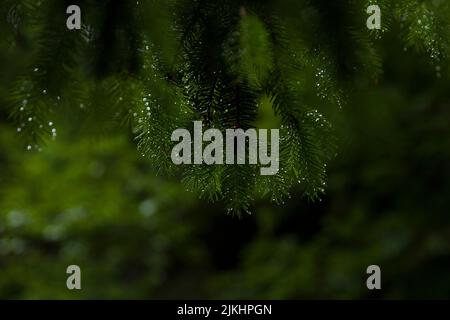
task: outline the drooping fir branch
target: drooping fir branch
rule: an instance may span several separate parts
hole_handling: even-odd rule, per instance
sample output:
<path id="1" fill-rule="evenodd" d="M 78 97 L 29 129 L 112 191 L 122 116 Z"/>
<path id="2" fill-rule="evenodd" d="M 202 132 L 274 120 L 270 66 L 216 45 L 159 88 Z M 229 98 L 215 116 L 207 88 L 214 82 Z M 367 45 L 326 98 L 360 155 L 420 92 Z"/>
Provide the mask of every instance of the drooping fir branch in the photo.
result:
<path id="1" fill-rule="evenodd" d="M 65 1 L 47 1 L 34 6 L 23 4 L 25 8 L 37 10 L 37 16 L 34 21 L 38 24 L 39 32 L 35 53 L 34 63 L 28 67 L 28 73 L 17 80 L 11 93 L 12 116 L 18 126 L 17 131 L 24 136 L 27 142 L 27 149 L 40 148 L 48 136 L 56 137 L 56 129 L 50 115 L 59 106 L 63 92 L 67 89 L 72 70 L 76 67 L 77 55 L 81 38 L 79 34 L 70 33 L 65 26 L 65 16 L 58 13 L 64 12 L 69 2 Z"/>
<path id="2" fill-rule="evenodd" d="M 35 58 L 25 76 L 19 79 L 11 94 L 14 118 L 19 132 L 30 141 L 27 145 L 39 147 L 48 137 L 56 134 L 51 115 L 61 110 L 75 114 L 85 126 L 84 132 L 110 132 L 117 125 L 130 125 L 137 138 L 139 151 L 149 159 L 157 171 L 179 175 L 187 189 L 198 192 L 202 198 L 223 202 L 232 212 L 249 211 L 254 197 L 267 195 L 276 202 L 283 202 L 293 185 L 300 184 L 310 198 L 315 199 L 326 190 L 326 165 L 335 152 L 332 125 L 326 118 L 326 109 L 345 105 L 347 88 L 363 77 L 376 82 L 382 75 L 382 56 L 379 51 L 383 34 L 400 29 L 399 38 L 406 48 L 413 47 L 430 56 L 441 74 L 448 71 L 443 63 L 448 57 L 450 49 L 450 6 L 446 1 L 384 0 L 309 1 L 305 0 L 264 1 L 236 0 L 219 1 L 187 0 L 96 1 L 92 0 L 76 1 L 83 7 L 83 32 L 69 32 L 65 26 L 65 9 L 68 1 L 44 0 L 37 11 L 30 0 L 21 0 L 21 11 L 27 16 L 32 9 L 40 13 L 29 22 L 36 26 L 27 36 L 36 43 Z M 170 137 L 175 128 L 192 128 L 192 121 L 201 120 L 206 128 L 231 129 L 257 127 L 260 101 L 267 98 L 275 116 L 281 123 L 280 171 L 277 175 L 264 177 L 256 174 L 256 165 L 176 166 L 170 160 L 172 144 Z M 378 4 L 382 10 L 382 30 L 368 31 L 365 25 L 367 17 L 366 8 L 371 4 Z M 16 17 L 23 15 L 12 14 L 19 8 L 7 0 L 8 9 L 0 12 Z M 20 19 L 10 19 L 14 30 L 20 29 Z"/>

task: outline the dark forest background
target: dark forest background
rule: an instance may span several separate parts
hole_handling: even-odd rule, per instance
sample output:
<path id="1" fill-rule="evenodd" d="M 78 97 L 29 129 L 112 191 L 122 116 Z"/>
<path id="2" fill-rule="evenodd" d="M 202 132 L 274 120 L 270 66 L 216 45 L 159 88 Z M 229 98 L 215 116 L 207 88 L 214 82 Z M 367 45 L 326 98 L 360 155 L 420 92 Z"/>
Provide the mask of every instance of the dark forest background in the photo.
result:
<path id="1" fill-rule="evenodd" d="M 55 140 L 50 139 L 38 150 L 28 151 L 17 131 L 17 126 L 10 116 L 9 95 L 14 81 L 23 73 L 32 72 L 34 42 L 28 38 L 35 30 L 26 30 L 13 41 L 1 16 L 0 43 L 0 298 L 16 299 L 49 298 L 261 298 L 284 299 L 311 298 L 449 298 L 450 292 L 450 89 L 447 66 L 434 64 L 425 53 L 409 48 L 399 39 L 395 24 L 377 43 L 382 60 L 382 76 L 376 81 L 355 81 L 348 92 L 346 104 L 329 115 L 337 138 L 337 154 L 328 165 L 328 188 L 320 200 L 312 201 L 303 195 L 302 185 L 295 187 L 284 204 L 275 204 L 264 198 L 252 201 L 251 212 L 240 217 L 227 214 L 223 203 L 200 200 L 197 194 L 186 191 L 178 176 L 157 175 L 150 162 L 137 151 L 135 137 L 126 126 L 100 134 L 86 129 L 79 117 L 65 111 L 51 116 L 59 131 Z M 66 267 L 72 264 L 80 265 L 82 272 L 82 291 L 69 291 L 66 287 Z M 382 290 L 369 291 L 366 287 L 366 267 L 373 264 L 380 265 L 382 273 Z M 367 15 L 363 11 L 360 23 L 364 29 Z M 100 117 L 88 126 L 95 127 Z"/>

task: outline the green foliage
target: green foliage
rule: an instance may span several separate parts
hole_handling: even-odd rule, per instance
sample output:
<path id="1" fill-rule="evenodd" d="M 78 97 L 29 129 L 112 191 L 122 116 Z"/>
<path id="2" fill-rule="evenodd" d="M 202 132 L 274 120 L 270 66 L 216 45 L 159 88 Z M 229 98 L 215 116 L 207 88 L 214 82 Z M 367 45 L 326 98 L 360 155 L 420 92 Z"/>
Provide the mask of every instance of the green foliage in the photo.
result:
<path id="1" fill-rule="evenodd" d="M 262 21 L 261 22 L 257 16 L 246 14 L 245 9 L 241 9 L 241 20 L 239 24 L 239 29 L 236 33 L 239 38 L 237 53 L 233 54 L 227 54 L 228 57 L 231 57 L 236 60 L 239 65 L 239 69 L 235 71 L 237 74 L 241 73 L 250 83 L 254 88 L 258 88 L 266 81 L 273 69 L 273 61 L 270 37 Z"/>
<path id="2" fill-rule="evenodd" d="M 11 91 L 12 115 L 28 147 L 39 149 L 49 135 L 55 137 L 56 130 L 51 124 L 54 112 L 71 112 L 93 136 L 110 132 L 119 124 L 131 127 L 143 155 L 150 157 L 158 173 L 181 175 L 188 188 L 211 200 L 224 200 L 232 212 L 249 211 L 253 199 L 267 194 L 277 202 L 283 202 L 293 185 L 300 184 L 309 198 L 316 199 L 325 191 L 327 163 L 335 152 L 332 125 L 326 118 L 344 105 L 349 88 L 362 81 L 378 82 L 382 73 L 383 55 L 379 48 L 385 34 L 398 31 L 406 48 L 414 47 L 430 56 L 440 76 L 445 71 L 442 65 L 449 53 L 449 5 L 444 1 L 377 1 L 382 10 L 382 30 L 369 31 L 365 26 L 367 6 L 376 2 L 364 0 L 350 0 L 342 2 L 318 1 L 220 1 L 162 1 L 150 0 L 137 2 L 84 0 L 77 3 L 83 7 L 83 31 L 69 32 L 65 26 L 65 1 L 47 0 L 36 4 L 30 1 L 3 4 L 1 12 L 10 14 L 9 40 L 18 43 L 19 31 L 34 47 L 32 62 Z M 276 177 L 254 177 L 254 167 L 222 168 L 175 166 L 170 161 L 170 134 L 176 127 L 190 127 L 193 120 L 202 120 L 206 128 L 257 128 L 258 101 L 265 95 L 271 97 L 274 114 L 282 120 L 281 170 Z M 36 17 L 30 18 L 33 11 L 40 12 Z M 27 31 L 24 24 L 34 26 Z"/>
<path id="3" fill-rule="evenodd" d="M 116 1 L 83 1 L 83 28 L 76 39 L 75 64 L 70 64 L 70 72 L 62 71 L 68 77 L 52 81 L 55 92 L 43 94 L 42 90 L 50 87 L 48 80 L 33 71 L 42 53 L 53 51 L 39 46 L 52 1 L 2 0 L 0 13 L 10 19 L 0 19 L 0 218 L 0 297 L 8 299 L 183 298 L 309 299 L 340 298 L 368 299 L 443 298 L 450 296 L 450 169 L 450 111 L 448 71 L 448 1 L 392 1 L 388 0 L 316 1 L 139 1 L 139 10 L 124 9 L 135 17 L 133 23 L 139 43 L 136 59 L 123 21 L 114 28 L 119 42 L 107 56 L 115 63 L 99 69 L 98 49 L 108 10 Z M 205 127 L 227 128 L 237 121 L 245 127 L 281 128 L 280 173 L 274 176 L 260 176 L 258 166 L 200 165 L 177 167 L 170 160 L 170 134 L 175 127 L 192 128 L 192 120 L 203 120 Z M 367 4 L 377 2 L 382 8 L 382 31 L 368 31 L 365 26 Z M 382 267 L 382 291 L 367 291 L 365 269 L 373 263 Z M 68 291 L 65 284 L 69 264 L 81 265 L 83 291 Z M 437 39 L 438 60 L 431 57 L 426 38 Z M 423 14 L 433 16 L 432 30 L 417 22 Z M 226 211 L 255 213 L 235 220 L 225 215 Z M 248 22 L 248 43 L 242 40 L 241 28 Z M 55 65 L 65 65 L 64 55 L 55 54 Z M 304 201 L 305 191 L 311 199 L 318 195 L 322 201 Z M 40 152 L 26 152 L 26 145 L 36 146 Z M 52 138 L 54 128 L 58 136 L 45 147 L 40 146 Z M 55 46 L 58 42 L 48 38 L 45 43 Z M 138 72 L 132 69 L 133 61 L 138 61 Z M 34 143 L 32 127 L 39 130 Z M 18 136 L 26 141 L 25 150 L 19 142 Z M 262 44 L 268 52 L 256 50 Z M 259 57 L 253 61 L 246 53 Z M 243 55 L 241 46 L 250 49 Z M 26 109 L 20 111 L 25 98 Z"/>

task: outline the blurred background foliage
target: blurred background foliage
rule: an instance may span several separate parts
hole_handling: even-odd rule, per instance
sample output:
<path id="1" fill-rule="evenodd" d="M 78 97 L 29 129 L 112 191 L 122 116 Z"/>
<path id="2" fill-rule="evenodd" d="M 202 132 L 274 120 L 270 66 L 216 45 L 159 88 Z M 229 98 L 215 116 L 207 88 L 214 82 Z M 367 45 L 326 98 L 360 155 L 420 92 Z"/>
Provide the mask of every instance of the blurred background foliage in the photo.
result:
<path id="1" fill-rule="evenodd" d="M 14 80 L 26 71 L 33 58 L 33 46 L 22 33 L 33 34 L 35 29 L 4 34 L 8 24 L 1 20 L 0 47 L 0 298 L 16 299 L 67 298 L 144 298 L 149 299 L 174 298 L 449 298 L 450 292 L 450 93 L 448 66 L 430 59 L 428 51 L 414 50 L 400 40 L 395 24 L 377 42 L 382 74 L 368 81 L 367 74 L 357 73 L 346 96 L 346 105 L 328 111 L 338 140 L 338 153 L 328 166 L 328 189 L 320 201 L 311 202 L 302 195 L 304 191 L 299 185 L 282 205 L 276 205 L 265 198 L 252 202 L 252 214 L 238 218 L 227 214 L 223 202 L 209 203 L 186 191 L 178 176 L 167 177 L 156 174 L 156 168 L 136 150 L 134 135 L 125 126 L 97 133 L 102 124 L 99 118 L 84 118 L 69 108 L 51 115 L 51 121 L 58 124 L 58 137 L 31 153 L 21 142 L 16 126 L 10 119 L 9 95 Z M 82 291 L 69 291 L 66 287 L 66 267 L 72 264 L 80 265 L 82 272 Z M 382 291 L 369 291 L 366 287 L 366 267 L 372 264 L 380 265 L 382 272 Z M 154 13 L 149 28 L 166 23 L 164 16 Z M 266 119 L 263 114 L 261 120 L 266 127 L 277 126 L 277 119 Z M 316 16 L 306 9 L 301 13 L 307 20 Z M 163 38 L 160 42 L 169 48 L 174 45 Z M 153 36 L 160 37 L 165 33 L 158 29 Z M 243 68 L 252 68 L 248 59 Z M 287 0 L 284 10 L 292 8 Z M 12 46 L 11 34 L 17 38 Z"/>

